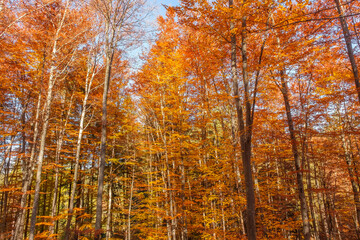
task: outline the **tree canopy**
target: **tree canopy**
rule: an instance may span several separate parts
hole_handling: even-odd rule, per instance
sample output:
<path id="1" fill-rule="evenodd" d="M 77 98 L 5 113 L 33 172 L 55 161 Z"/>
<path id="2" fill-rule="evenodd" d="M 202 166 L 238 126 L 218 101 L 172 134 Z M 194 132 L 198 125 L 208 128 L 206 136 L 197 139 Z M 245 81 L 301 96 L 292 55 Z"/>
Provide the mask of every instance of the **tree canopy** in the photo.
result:
<path id="1" fill-rule="evenodd" d="M 149 28 L 149 1 L 139 0 L 0 0 L 0 239 L 18 240 L 23 239 L 157 239 L 181 240 L 192 239 L 316 239 L 360 239 L 360 85 L 359 80 L 360 44 L 360 2 L 353 0 L 215 0 L 180 0 L 177 6 L 165 6 L 166 14 L 156 18 L 156 29 Z"/>

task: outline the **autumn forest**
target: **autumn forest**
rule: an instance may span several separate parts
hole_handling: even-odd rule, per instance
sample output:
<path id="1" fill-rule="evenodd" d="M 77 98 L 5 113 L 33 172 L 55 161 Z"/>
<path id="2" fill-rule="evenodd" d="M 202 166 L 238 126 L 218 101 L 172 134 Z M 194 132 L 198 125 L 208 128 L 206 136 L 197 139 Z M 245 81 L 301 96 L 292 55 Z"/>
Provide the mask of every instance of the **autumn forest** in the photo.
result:
<path id="1" fill-rule="evenodd" d="M 360 240 L 360 0 L 181 0 L 176 4 L 163 5 L 147 0 L 0 0 L 0 240 L 41 239 L 88 240 L 111 239 L 188 240 L 207 239 L 222 240 L 249 239 Z M 163 8 L 164 14 L 154 18 L 154 7 Z"/>

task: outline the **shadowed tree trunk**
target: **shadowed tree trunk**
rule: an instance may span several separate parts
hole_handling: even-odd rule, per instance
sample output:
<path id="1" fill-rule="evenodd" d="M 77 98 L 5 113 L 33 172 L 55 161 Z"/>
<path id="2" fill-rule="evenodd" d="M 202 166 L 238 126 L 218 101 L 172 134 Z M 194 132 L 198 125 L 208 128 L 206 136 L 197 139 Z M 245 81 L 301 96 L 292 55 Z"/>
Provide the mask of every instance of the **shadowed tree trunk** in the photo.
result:
<path id="1" fill-rule="evenodd" d="M 15 229 L 12 238 L 12 240 L 19 240 L 23 239 L 24 225 L 24 221 L 26 210 L 27 199 L 27 194 L 26 194 L 31 184 L 31 182 L 35 165 L 35 160 L 34 162 L 36 150 L 36 142 L 38 137 L 39 129 L 39 119 L 41 103 L 41 91 L 38 96 L 38 101 L 35 116 L 34 132 L 33 139 L 33 143 L 31 147 L 30 159 L 28 164 L 26 164 L 27 168 L 25 172 L 23 177 L 22 194 L 20 202 L 20 207 L 21 209 L 17 217 L 15 224 Z"/>
<path id="2" fill-rule="evenodd" d="M 99 239 L 101 229 L 102 215 L 102 204 L 103 192 L 104 178 L 104 174 L 106 159 L 106 154 L 107 116 L 107 104 L 109 87 L 111 74 L 111 69 L 113 60 L 114 50 L 114 46 L 113 37 L 109 36 L 109 34 L 113 35 L 115 33 L 109 22 L 106 22 L 106 58 L 104 86 L 102 104 L 101 130 L 101 140 L 100 155 L 99 166 L 98 183 L 98 187 L 96 209 L 96 215 L 95 230 L 96 232 L 95 239 Z"/>
<path id="3" fill-rule="evenodd" d="M 237 116 L 238 127 L 240 132 L 240 141 L 244 174 L 245 176 L 247 207 L 246 221 L 247 233 L 247 238 L 250 240 L 255 240 L 256 238 L 255 202 L 255 195 L 251 161 L 251 156 L 252 122 L 252 115 L 250 98 L 248 77 L 247 54 L 246 21 L 246 17 L 242 17 L 242 40 L 241 44 L 242 62 L 243 81 L 244 87 L 245 115 L 245 122 L 244 117 L 243 108 L 240 104 L 240 100 L 239 91 L 237 69 L 236 37 L 235 33 L 231 33 L 231 67 L 233 87 L 233 92 Z M 230 31 L 236 30 L 234 20 L 231 20 L 230 25 Z M 233 0 L 229 0 L 229 6 L 231 10 L 233 7 Z"/>
<path id="4" fill-rule="evenodd" d="M 104 174 L 106 159 L 107 121 L 107 106 L 109 86 L 111 77 L 111 72 L 114 54 L 118 44 L 125 35 L 124 34 L 128 35 L 133 26 L 132 25 L 136 19 L 136 14 L 144 3 L 144 1 L 138 0 L 95 0 L 94 5 L 100 14 L 104 18 L 105 24 L 105 70 L 104 85 L 102 103 L 101 132 L 100 157 L 99 162 L 98 187 L 96 205 L 95 237 L 95 239 L 99 239 L 102 228 L 102 206 L 104 178 Z"/>
<path id="5" fill-rule="evenodd" d="M 310 240 L 310 226 L 308 212 L 304 188 L 302 168 L 301 166 L 300 157 L 297 147 L 297 143 L 295 133 L 294 125 L 292 117 L 288 89 L 284 74 L 284 70 L 280 70 L 281 86 L 281 91 L 283 95 L 286 112 L 288 126 L 289 130 L 292 149 L 295 165 L 298 189 L 298 194 L 300 202 L 301 213 L 303 226 L 303 232 L 305 240 Z"/>
<path id="6" fill-rule="evenodd" d="M 351 35 L 345 17 L 344 17 L 340 0 L 334 0 L 336 5 L 337 10 L 340 16 L 340 18 L 339 18 L 343 33 L 346 45 L 346 47 L 349 59 L 351 64 L 352 70 L 353 75 L 359 102 L 360 102 L 360 85 L 359 74 L 354 54 L 353 47 L 351 41 Z"/>

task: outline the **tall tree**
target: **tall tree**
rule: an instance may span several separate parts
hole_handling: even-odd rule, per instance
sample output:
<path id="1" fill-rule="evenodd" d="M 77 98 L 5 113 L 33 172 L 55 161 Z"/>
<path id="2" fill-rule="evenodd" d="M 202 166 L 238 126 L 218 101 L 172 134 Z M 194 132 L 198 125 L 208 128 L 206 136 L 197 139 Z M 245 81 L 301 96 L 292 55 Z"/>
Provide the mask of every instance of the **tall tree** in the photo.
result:
<path id="1" fill-rule="evenodd" d="M 247 224 L 246 222 L 247 230 L 247 236 L 249 240 L 255 240 L 256 238 L 255 200 L 255 194 L 252 169 L 251 156 L 251 147 L 253 116 L 252 110 L 255 110 L 251 106 L 248 72 L 247 31 L 246 26 L 247 20 L 247 16 L 242 16 L 241 45 L 242 67 L 242 75 L 244 90 L 245 120 L 244 119 L 244 113 L 243 108 L 240 104 L 239 90 L 237 68 L 237 46 L 234 21 L 231 16 L 230 28 L 231 48 L 231 67 L 233 87 L 238 126 L 240 133 L 240 140 L 244 174 L 245 176 L 247 207 Z M 229 0 L 229 6 L 231 10 L 233 7 L 233 0 Z M 233 14 L 232 10 L 229 14 Z"/>
<path id="2" fill-rule="evenodd" d="M 134 24 L 139 21 L 138 17 L 139 11 L 144 3 L 142 0 L 131 1 L 129 0 L 94 0 L 93 4 L 101 16 L 104 20 L 105 27 L 104 34 L 105 67 L 104 86 L 102 102 L 101 129 L 101 134 L 100 157 L 99 163 L 98 186 L 95 229 L 96 233 L 96 239 L 99 239 L 102 226 L 102 202 L 103 196 L 104 174 L 106 161 L 107 119 L 107 109 L 108 93 L 109 89 L 114 55 L 118 49 L 119 45 L 130 32 L 134 30 Z"/>
<path id="3" fill-rule="evenodd" d="M 96 50 L 97 46 L 90 46 L 90 50 L 86 62 L 86 70 L 84 91 L 84 95 L 81 109 L 79 126 L 78 135 L 76 143 L 75 166 L 74 171 L 74 175 L 71 188 L 71 191 L 69 204 L 68 217 L 65 230 L 65 239 L 70 239 L 70 227 L 73 216 L 75 195 L 76 193 L 78 178 L 80 165 L 80 161 L 81 147 L 84 131 L 86 127 L 85 122 L 85 118 L 88 111 L 88 101 L 94 79 L 97 72 L 97 58 L 98 58 Z"/>
<path id="4" fill-rule="evenodd" d="M 42 168 L 44 158 L 45 150 L 45 145 L 49 123 L 50 112 L 51 110 L 51 105 L 53 97 L 53 90 L 56 80 L 58 77 L 56 71 L 57 66 L 55 64 L 55 60 L 58 56 L 58 40 L 66 19 L 69 5 L 69 0 L 67 0 L 63 11 L 60 16 L 61 16 L 57 24 L 57 27 L 54 34 L 54 39 L 52 47 L 51 56 L 50 60 L 51 64 L 49 76 L 48 87 L 46 94 L 45 107 L 43 114 L 43 120 L 42 131 L 40 137 L 40 144 L 37 163 L 36 182 L 34 198 L 30 226 L 29 240 L 33 240 L 35 235 L 35 231 L 36 217 L 38 213 L 40 188 Z"/>

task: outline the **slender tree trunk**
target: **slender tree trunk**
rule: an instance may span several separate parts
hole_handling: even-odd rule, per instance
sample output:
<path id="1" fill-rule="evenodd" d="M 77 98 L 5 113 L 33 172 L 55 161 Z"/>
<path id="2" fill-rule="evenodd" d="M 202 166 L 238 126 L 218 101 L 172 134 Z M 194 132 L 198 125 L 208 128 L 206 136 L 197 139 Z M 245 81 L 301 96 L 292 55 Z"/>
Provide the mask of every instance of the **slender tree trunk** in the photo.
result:
<path id="1" fill-rule="evenodd" d="M 337 10 L 340 16 L 340 22 L 344 36 L 345 41 L 348 55 L 351 64 L 352 70 L 353 75 L 359 102 L 360 102 L 360 84 L 359 73 L 355 58 L 353 49 L 351 41 L 351 35 L 345 18 L 343 14 L 341 0 L 334 0 L 337 8 Z"/>
<path id="2" fill-rule="evenodd" d="M 96 209 L 95 235 L 95 239 L 99 239 L 102 227 L 102 204 L 103 192 L 104 178 L 104 174 L 106 159 L 106 154 L 107 116 L 107 103 L 109 87 L 111 75 L 111 71 L 113 59 L 114 52 L 113 45 L 114 43 L 110 41 L 109 31 L 114 31 L 111 27 L 109 21 L 106 24 L 106 65 L 105 74 L 103 95 L 102 104 L 101 132 L 101 144 L 99 166 L 98 183 L 98 187 Z M 115 34 L 115 32 L 112 32 L 111 36 Z"/>
<path id="3" fill-rule="evenodd" d="M 4 166 L 6 171 L 6 159 L 11 151 L 13 145 L 14 139 L 15 141 L 15 136 L 11 136 L 10 141 L 8 144 L 9 144 L 4 154 L 4 160 L 3 160 L 1 165 L 0 167 L 0 171 L 1 173 L 4 169 Z M 6 145 L 6 138 L 5 136 L 4 142 Z"/>
<path id="4" fill-rule="evenodd" d="M 63 140 L 65 133 L 69 117 L 71 112 L 72 100 L 73 96 L 72 96 L 70 101 L 70 105 L 69 107 L 66 115 L 64 124 L 61 129 L 59 135 L 57 142 L 56 152 L 55 157 L 55 165 L 56 163 L 55 170 L 55 175 L 54 190 L 52 199 L 51 216 L 52 220 L 52 224 L 49 228 L 50 235 L 54 234 L 54 228 L 57 221 L 58 220 L 54 220 L 55 215 L 57 210 L 57 199 L 59 180 L 59 166 L 58 166 L 60 158 L 63 142 Z"/>
<path id="5" fill-rule="evenodd" d="M 106 231 L 106 240 L 109 240 L 111 237 L 111 229 L 112 211 L 112 193 L 112 180 L 110 180 L 108 194 L 109 194 L 108 205 L 107 214 Z M 110 173 L 110 179 L 112 176 L 112 168 L 111 166 Z"/>
<path id="6" fill-rule="evenodd" d="M 91 90 L 91 86 L 95 75 L 95 71 L 93 68 L 93 71 L 90 77 L 90 74 L 92 67 L 88 66 L 87 75 L 85 81 L 85 95 L 83 101 L 81 112 L 79 127 L 76 149 L 75 164 L 74 175 L 72 185 L 72 190 L 70 195 L 70 199 L 68 211 L 68 216 L 65 231 L 65 240 L 68 240 L 70 237 L 70 230 L 71 222 L 73 217 L 73 213 L 75 194 L 76 191 L 79 172 L 80 162 L 81 146 L 81 142 L 83 137 L 83 133 L 85 128 L 84 126 L 85 118 L 87 110 L 87 101 Z"/>
<path id="7" fill-rule="evenodd" d="M 46 104 L 44 115 L 44 122 L 42 127 L 42 131 L 41 135 L 40 144 L 39 154 L 37 164 L 36 182 L 34 198 L 33 205 L 32 215 L 30 223 L 30 232 L 29 239 L 32 240 L 34 239 L 36 218 L 38 210 L 39 202 L 39 198 L 41 178 L 42 167 L 44 156 L 45 148 L 45 144 L 47 133 L 48 126 L 49 122 L 50 112 L 50 107 L 52 100 L 52 92 L 55 81 L 54 75 L 54 71 L 55 67 L 53 65 L 51 68 L 50 75 L 48 91 L 47 95 Z"/>
<path id="8" fill-rule="evenodd" d="M 321 227 L 322 227 L 322 232 L 326 240 L 329 239 L 328 234 L 328 227 L 326 219 L 326 213 L 324 207 L 321 202 L 321 197 L 322 197 L 320 192 L 319 192 L 316 194 L 317 198 L 317 202 L 319 211 Z M 318 175 L 320 180 L 321 179 L 321 175 L 320 166 L 319 168 L 317 164 L 314 167 L 314 176 L 316 188 L 320 188 L 320 184 L 321 184 L 318 179 Z M 322 237 L 324 237 L 319 234 L 321 239 Z"/>
<path id="9" fill-rule="evenodd" d="M 308 194 L 309 204 L 310 211 L 313 225 L 313 230 L 315 238 L 315 240 L 318 240 L 319 238 L 318 230 L 316 221 L 316 217 L 314 208 L 313 193 L 311 178 L 311 166 L 310 161 L 308 156 L 307 158 L 307 151 L 308 147 L 307 140 L 308 118 L 308 114 L 305 114 L 305 125 L 304 134 L 302 138 L 302 157 L 303 161 L 306 161 L 307 168 L 308 172 L 306 177 L 307 181 Z M 304 104 L 302 104 L 302 108 L 303 112 L 306 112 Z"/>
<path id="10" fill-rule="evenodd" d="M 130 240 L 131 240 L 131 215 L 132 205 L 133 191 L 134 181 L 135 167 L 133 166 L 132 172 L 132 176 L 130 188 L 129 206 L 128 210 L 127 229 L 127 239 Z"/>
<path id="11" fill-rule="evenodd" d="M 27 204 L 27 192 L 30 187 L 32 180 L 34 169 L 36 164 L 35 159 L 36 152 L 37 148 L 37 144 L 36 144 L 38 137 L 40 129 L 39 128 L 41 103 L 42 93 L 41 89 L 40 89 L 38 97 L 34 123 L 33 136 L 30 156 L 29 163 L 23 165 L 27 167 L 24 170 L 23 183 L 22 190 L 22 194 L 20 204 L 21 211 L 20 211 L 15 224 L 15 229 L 12 240 L 21 240 L 23 235 L 24 235 L 26 238 L 27 230 L 25 230 L 25 236 L 24 233 L 24 220 L 26 212 L 25 208 Z M 46 55 L 44 52 L 43 58 L 41 75 L 40 80 L 41 84 L 43 81 L 43 76 L 45 64 Z M 27 210 L 28 214 L 29 216 L 29 210 Z M 25 227 L 27 228 L 27 223 Z M 31 199 L 31 196 L 28 197 Z M 27 217 L 27 221 L 29 220 Z"/>
<path id="12" fill-rule="evenodd" d="M 9 193 L 10 192 L 6 191 L 2 193 L 2 199 L 0 207 L 1 207 L 1 212 L 2 216 L 1 216 L 0 235 L 0 239 L 5 239 L 9 237 L 7 231 L 7 226 L 8 206 L 8 197 Z M 4 165 L 4 171 L 3 186 L 5 189 L 8 188 L 9 180 L 10 163 L 11 161 L 12 155 L 11 157 L 12 151 L 12 140 L 15 136 L 11 136 L 11 141 L 9 150 L 8 154 L 5 155 L 3 160 L 4 162 L 5 163 L 7 158 L 8 158 L 7 164 L 5 164 Z"/>
<path id="13" fill-rule="evenodd" d="M 20 151 L 21 156 L 19 160 L 18 160 L 19 162 L 21 158 L 22 164 L 21 163 L 22 175 L 22 179 L 23 181 L 22 186 L 23 188 L 26 173 L 27 173 L 30 163 L 27 161 L 27 157 L 25 157 L 26 151 L 26 136 L 25 127 L 26 121 L 25 117 L 27 109 L 27 104 L 26 104 L 22 111 L 21 120 L 22 129 L 21 134 L 21 153 Z M 24 209 L 20 208 L 16 215 L 16 218 L 20 216 L 21 213 L 22 215 L 23 210 Z M 15 233 L 16 227 L 16 223 L 12 231 L 11 239 L 13 239 L 13 237 Z M 20 199 L 20 205 L 21 203 L 21 197 Z M 6 152 L 5 155 L 6 157 Z"/>
<path id="14" fill-rule="evenodd" d="M 57 210 L 56 215 L 59 215 L 61 202 L 60 199 L 61 201 L 61 190 L 62 176 L 61 174 L 59 182 L 60 186 L 58 195 L 57 206 Z M 55 224 L 55 234 L 58 234 L 59 226 L 59 221 L 56 221 Z"/>
<path id="15" fill-rule="evenodd" d="M 59 181 L 59 168 L 57 165 L 55 168 L 55 175 L 54 188 L 52 200 L 51 214 L 52 224 L 49 228 L 50 235 L 54 234 L 54 225 L 57 221 L 58 220 L 54 220 L 57 208 L 57 200 Z M 60 152 L 62 147 L 62 140 L 58 139 L 57 147 L 56 152 L 56 157 L 55 155 L 56 161 L 55 159 L 55 164 L 58 164 L 60 156 Z M 61 138 L 63 137 L 58 137 Z M 60 142 L 61 140 L 61 144 Z"/>
<path id="16" fill-rule="evenodd" d="M 169 155 L 168 145 L 168 141 L 166 133 L 166 118 L 164 110 L 166 101 L 164 90 L 161 96 L 160 104 L 162 120 L 162 126 L 159 125 L 160 136 L 164 145 L 164 151 L 165 161 L 164 165 L 165 169 L 164 174 L 164 183 L 166 190 L 166 195 L 170 197 L 165 197 L 168 201 L 170 217 L 171 217 L 170 221 L 171 222 L 167 221 L 168 237 L 170 239 L 176 240 L 176 228 L 175 213 L 174 194 L 172 188 L 173 188 L 170 170 Z"/>
<path id="17" fill-rule="evenodd" d="M 52 65 L 50 69 L 49 82 L 45 104 L 43 119 L 42 131 L 41 135 L 40 142 L 39 154 L 37 164 L 36 180 L 35 191 L 33 205 L 32 214 L 30 223 L 30 227 L 29 240 L 34 240 L 35 232 L 36 217 L 37 215 L 39 203 L 39 198 L 41 178 L 43 159 L 44 161 L 45 145 L 46 139 L 49 122 L 50 113 L 51 109 L 51 105 L 53 96 L 52 92 L 56 79 L 55 72 L 56 66 Z M 54 61 L 56 57 L 57 53 L 57 47 L 58 37 L 63 25 L 65 18 L 69 1 L 67 0 L 65 9 L 59 26 L 54 37 L 54 41 L 51 60 Z"/>
<path id="18" fill-rule="evenodd" d="M 28 208 L 26 216 L 25 229 L 26 230 L 21 229 L 23 233 L 24 239 L 27 239 L 28 228 L 30 219 L 30 212 L 31 200 L 31 196 L 30 194 L 28 195 L 27 208 Z M 31 186 L 30 184 L 29 190 L 31 190 Z M 20 237 L 19 239 L 21 239 Z"/>
<path id="19" fill-rule="evenodd" d="M 346 139 L 345 134 L 346 133 L 342 132 L 341 138 L 345 155 L 345 159 L 347 166 L 348 171 L 351 184 L 353 192 L 353 196 L 355 204 L 356 216 L 357 223 L 355 224 L 356 226 L 356 232 L 359 239 L 360 236 L 360 231 L 359 227 L 360 219 L 360 196 L 359 192 L 358 185 L 355 180 L 355 173 L 353 165 L 353 158 L 351 150 L 348 141 L 348 139 Z"/>
<path id="20" fill-rule="evenodd" d="M 247 62 L 247 49 L 246 26 L 246 17 L 243 17 L 242 22 L 242 41 L 241 45 L 242 61 L 243 79 L 245 96 L 246 120 L 246 126 L 243 117 L 243 110 L 240 104 L 239 90 L 237 72 L 236 34 L 232 33 L 231 36 L 231 66 L 233 86 L 235 106 L 236 108 L 238 125 L 240 133 L 240 139 L 242 155 L 243 168 L 245 179 L 247 206 L 247 220 L 246 224 L 247 230 L 247 238 L 250 240 L 255 240 L 256 238 L 255 202 L 255 195 L 251 161 L 251 150 L 252 120 L 251 105 L 249 97 L 249 90 Z M 230 21 L 230 31 L 235 30 L 235 24 L 233 20 Z M 229 0 L 229 6 L 231 10 L 233 7 L 233 0 Z"/>
<path id="21" fill-rule="evenodd" d="M 316 220 L 315 210 L 314 209 L 313 192 L 311 180 L 311 167 L 310 163 L 309 158 L 304 155 L 304 159 L 305 157 L 307 162 L 307 167 L 309 172 L 307 176 L 307 183 L 309 191 L 309 203 L 310 211 L 313 223 L 313 227 L 315 238 L 315 240 L 318 240 L 319 238 L 318 230 Z M 304 144 L 306 144 L 305 142 Z"/>
<path id="22" fill-rule="evenodd" d="M 186 198 L 185 195 L 185 186 L 186 182 L 185 171 L 184 161 L 184 157 L 181 152 L 181 162 L 180 169 L 181 177 L 180 175 L 181 185 L 181 196 L 182 202 L 181 209 L 182 213 L 181 222 L 181 239 L 184 240 L 188 239 L 188 235 L 187 218 L 186 207 L 184 203 Z"/>
<path id="23" fill-rule="evenodd" d="M 38 100 L 35 117 L 34 132 L 33 139 L 33 143 L 31 148 L 31 152 L 29 162 L 27 165 L 27 169 L 24 169 L 25 171 L 23 178 L 22 194 L 20 202 L 20 211 L 15 224 L 15 230 L 13 235 L 12 240 L 21 240 L 23 237 L 24 226 L 23 226 L 26 210 L 25 208 L 27 203 L 27 192 L 31 184 L 35 163 L 36 143 L 38 137 L 39 129 L 39 119 L 41 103 L 41 91 L 38 96 Z"/>
<path id="24" fill-rule="evenodd" d="M 352 19 L 353 29 L 356 39 L 357 44 L 360 49 L 360 44 L 359 33 L 357 29 L 355 19 L 354 21 L 354 16 L 352 16 L 351 19 Z M 353 11 L 352 10 L 351 3 L 352 2 L 348 1 L 347 2 L 350 12 L 351 16 L 353 14 L 355 15 Z"/>
<path id="25" fill-rule="evenodd" d="M 294 159 L 297 179 L 298 189 L 298 194 L 300 202 L 301 212 L 303 227 L 303 232 L 305 240 L 310 240 L 311 235 L 310 232 L 310 226 L 308 212 L 304 188 L 303 177 L 302 170 L 299 153 L 298 152 L 294 126 L 291 111 L 288 89 L 284 74 L 285 74 L 283 69 L 280 73 L 281 83 L 281 91 L 283 95 L 286 111 L 288 125 L 289 129 L 293 155 Z"/>
<path id="26" fill-rule="evenodd" d="M 48 206 L 47 201 L 48 183 L 50 182 L 46 181 L 45 180 L 45 184 L 44 182 L 42 193 L 43 192 L 42 196 L 43 196 L 41 201 L 40 201 L 42 204 L 42 209 L 41 213 L 42 212 L 41 216 L 47 216 L 46 212 L 47 204 Z M 46 226 L 42 224 L 40 227 L 40 232 L 44 232 L 45 227 Z M 47 171 L 44 178 L 47 179 L 48 175 Z M 39 213 L 40 215 L 40 211 L 39 209 Z"/>
<path id="27" fill-rule="evenodd" d="M 108 240 L 111 238 L 112 234 L 112 210 L 113 192 L 113 180 L 112 182 L 113 174 L 113 166 L 111 165 L 110 169 L 110 173 L 109 175 L 110 179 L 108 193 L 108 206 L 107 213 L 106 232 L 106 239 Z M 115 139 L 113 139 L 112 152 L 112 159 L 116 158 L 115 157 Z"/>

